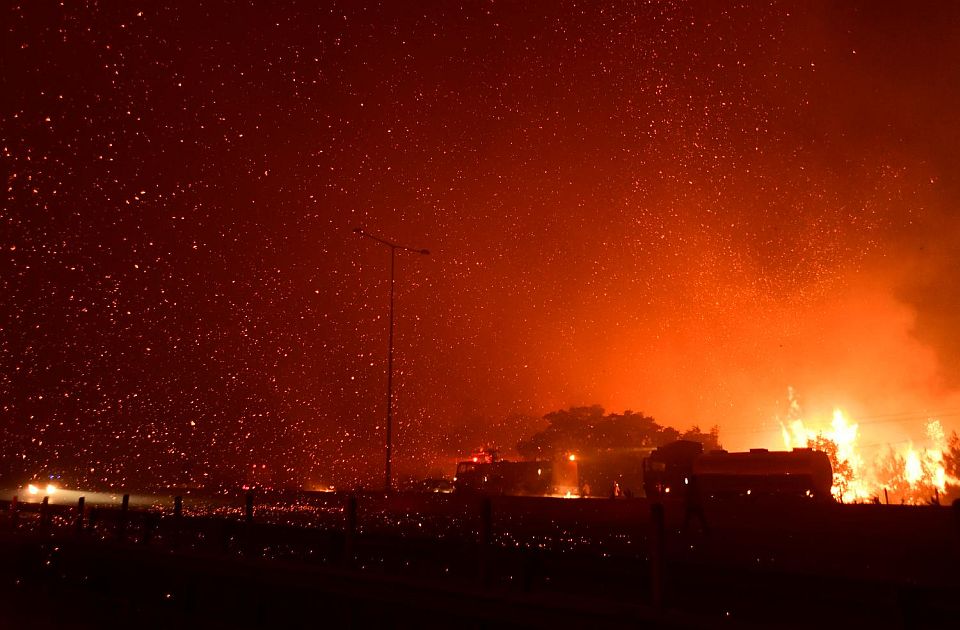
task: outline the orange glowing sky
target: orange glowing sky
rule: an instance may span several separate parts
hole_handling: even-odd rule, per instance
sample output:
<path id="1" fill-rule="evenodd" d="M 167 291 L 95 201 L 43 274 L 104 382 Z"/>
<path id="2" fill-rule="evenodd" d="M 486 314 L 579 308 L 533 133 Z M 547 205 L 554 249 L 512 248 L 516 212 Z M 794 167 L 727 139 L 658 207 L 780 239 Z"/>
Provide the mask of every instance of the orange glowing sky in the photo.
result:
<path id="1" fill-rule="evenodd" d="M 396 363 L 397 468 L 421 473 L 485 442 L 508 448 L 540 427 L 539 416 L 563 406 L 598 403 L 615 412 L 630 408 L 677 427 L 718 425 L 726 447 L 776 446 L 790 386 L 809 416 L 828 418 L 836 405 L 861 422 L 865 444 L 921 438 L 921 422 L 933 413 L 951 430 L 960 418 L 959 182 L 960 10 L 954 3 L 783 3 L 760 7 L 725 3 L 479 2 L 368 6 L 363 3 L 250 4 L 194 2 L 165 7 L 7 7 L 2 74 L 9 91 L 0 111 L 7 190 L 3 209 L 0 432 L 21 458 L 7 470 L 70 467 L 106 484 L 152 478 L 181 484 L 205 475 L 237 479 L 253 464 L 266 464 L 280 477 L 365 483 L 380 473 L 384 410 L 388 253 L 352 234 L 356 226 L 432 254 L 398 259 Z"/>

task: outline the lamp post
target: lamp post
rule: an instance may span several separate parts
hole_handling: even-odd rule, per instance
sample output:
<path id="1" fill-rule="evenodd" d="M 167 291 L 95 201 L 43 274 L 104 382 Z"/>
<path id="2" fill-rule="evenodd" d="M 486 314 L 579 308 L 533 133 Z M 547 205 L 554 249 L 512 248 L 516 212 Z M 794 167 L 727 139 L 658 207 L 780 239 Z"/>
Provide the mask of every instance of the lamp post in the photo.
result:
<path id="1" fill-rule="evenodd" d="M 390 287 L 388 349 L 386 430 L 385 463 L 385 489 L 388 493 L 392 491 L 392 477 L 391 470 L 392 458 L 393 372 L 394 305 L 395 281 L 395 262 L 397 250 L 403 250 L 425 255 L 430 254 L 428 249 L 418 249 L 394 243 L 366 232 L 359 228 L 354 228 L 354 233 L 377 242 L 390 248 Z"/>

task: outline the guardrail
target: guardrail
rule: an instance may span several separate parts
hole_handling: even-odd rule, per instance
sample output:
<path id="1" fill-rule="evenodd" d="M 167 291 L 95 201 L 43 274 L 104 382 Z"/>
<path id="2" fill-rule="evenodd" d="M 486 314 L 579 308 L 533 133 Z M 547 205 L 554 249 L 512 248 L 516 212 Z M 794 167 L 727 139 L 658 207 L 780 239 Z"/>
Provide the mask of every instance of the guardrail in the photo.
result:
<path id="1" fill-rule="evenodd" d="M 687 506 L 681 503 L 650 503 L 642 499 L 559 499 L 399 494 L 395 495 L 327 493 L 300 497 L 299 502 L 280 507 L 251 493 L 206 515 L 185 508 L 181 496 L 161 509 L 132 509 L 128 498 L 117 507 L 89 506 L 82 497 L 75 506 L 0 500 L 0 529 L 30 544 L 84 550 L 83 558 L 119 550 L 178 558 L 206 557 L 212 563 L 284 562 L 313 570 L 409 581 L 425 594 L 424 582 L 443 590 L 454 586 L 491 597 L 545 597 L 559 606 L 571 593 L 650 611 L 682 609 L 714 613 L 728 606 L 740 614 L 759 614 L 801 597 L 811 611 L 849 600 L 872 602 L 878 593 L 886 593 L 875 615 L 880 621 L 895 613 L 899 618 L 919 610 L 953 610 L 949 594 L 960 586 L 953 564 L 960 556 L 960 508 L 857 505 L 708 505 L 692 516 Z M 309 505 L 306 517 L 297 510 Z"/>

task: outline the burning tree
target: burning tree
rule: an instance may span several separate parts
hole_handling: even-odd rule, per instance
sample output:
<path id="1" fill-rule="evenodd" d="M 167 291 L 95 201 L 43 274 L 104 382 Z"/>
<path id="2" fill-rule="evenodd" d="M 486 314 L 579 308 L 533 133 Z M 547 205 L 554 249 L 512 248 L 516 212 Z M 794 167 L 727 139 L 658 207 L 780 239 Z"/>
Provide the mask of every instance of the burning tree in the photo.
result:
<path id="1" fill-rule="evenodd" d="M 905 468 L 905 458 L 895 451 L 892 447 L 888 447 L 876 460 L 876 476 L 885 491 L 904 502 L 909 499 L 913 501 L 912 495 L 913 491 L 903 472 Z"/>
<path id="2" fill-rule="evenodd" d="M 830 459 L 834 474 L 832 493 L 839 501 L 854 501 L 867 499 L 871 496 L 862 475 L 863 463 L 856 446 L 858 438 L 858 424 L 849 423 L 841 411 L 836 409 L 829 429 L 815 431 L 805 426 L 803 420 L 797 417 L 787 424 L 781 424 L 783 440 L 786 448 L 812 448 L 826 453 Z M 791 410 L 798 413 L 800 409 L 797 407 Z"/>
<path id="3" fill-rule="evenodd" d="M 954 430 L 950 437 L 944 453 L 944 467 L 946 475 L 946 481 L 950 494 L 957 499 L 957 489 L 960 488 L 960 437 Z"/>
<path id="4" fill-rule="evenodd" d="M 960 479 L 960 437 L 955 430 L 949 438 L 948 446 L 948 450 L 945 456 L 945 465 L 946 473 L 955 480 Z"/>
<path id="5" fill-rule="evenodd" d="M 837 498 L 842 500 L 846 496 L 850 495 L 855 475 L 853 468 L 848 460 L 840 457 L 838 444 L 833 440 L 819 433 L 815 437 L 808 439 L 807 446 L 814 450 L 824 452 L 829 458 L 833 471 L 833 485 L 832 492 Z"/>
<path id="6" fill-rule="evenodd" d="M 829 428 L 815 430 L 808 428 L 799 416 L 799 407 L 793 402 L 788 423 L 781 423 L 783 440 L 787 448 L 807 447 L 826 452 L 834 469 L 833 495 L 841 501 L 864 501 L 886 493 L 902 503 L 920 504 L 937 501 L 945 492 L 948 484 L 959 485 L 957 474 L 960 463 L 960 439 L 955 433 L 947 440 L 941 422 L 931 418 L 925 425 L 926 438 L 921 446 L 911 442 L 895 448 L 891 445 L 870 463 L 865 462 L 859 451 L 859 426 L 847 420 L 841 409 L 836 409 Z"/>
<path id="7" fill-rule="evenodd" d="M 944 478 L 944 466 L 939 457 L 940 453 L 935 451 L 916 450 L 911 446 L 902 454 L 889 447 L 884 454 L 878 457 L 876 465 L 876 475 L 879 484 L 902 503 L 922 504 L 935 501 L 945 489 Z"/>

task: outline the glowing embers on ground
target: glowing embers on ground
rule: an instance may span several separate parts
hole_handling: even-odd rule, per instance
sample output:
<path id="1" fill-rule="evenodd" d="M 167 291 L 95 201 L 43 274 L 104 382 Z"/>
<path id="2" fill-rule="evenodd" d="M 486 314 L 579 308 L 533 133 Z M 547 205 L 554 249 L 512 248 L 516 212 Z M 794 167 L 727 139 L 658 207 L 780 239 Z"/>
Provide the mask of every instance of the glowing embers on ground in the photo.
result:
<path id="1" fill-rule="evenodd" d="M 946 473 L 945 459 L 948 448 L 945 433 L 939 420 L 931 419 L 926 423 L 924 446 L 917 446 L 911 441 L 901 444 L 887 444 L 871 461 L 866 461 L 861 451 L 859 425 L 849 420 L 841 409 L 835 409 L 830 425 L 813 428 L 802 419 L 793 419 L 781 424 L 783 442 L 788 449 L 809 447 L 826 452 L 830 458 L 834 473 L 834 482 L 831 490 L 835 498 L 844 502 L 854 502 L 884 499 L 889 501 L 917 504 L 934 500 L 946 491 L 947 485 L 960 485 L 960 480 L 950 478 Z"/>

